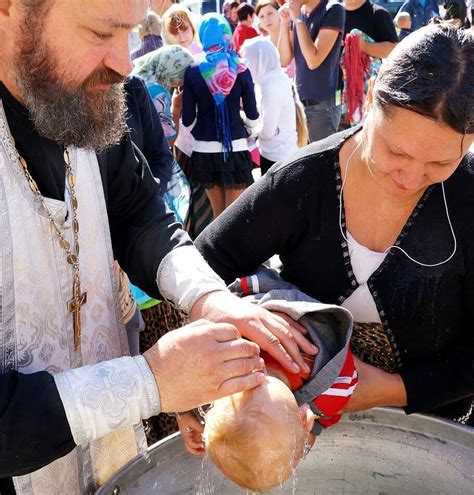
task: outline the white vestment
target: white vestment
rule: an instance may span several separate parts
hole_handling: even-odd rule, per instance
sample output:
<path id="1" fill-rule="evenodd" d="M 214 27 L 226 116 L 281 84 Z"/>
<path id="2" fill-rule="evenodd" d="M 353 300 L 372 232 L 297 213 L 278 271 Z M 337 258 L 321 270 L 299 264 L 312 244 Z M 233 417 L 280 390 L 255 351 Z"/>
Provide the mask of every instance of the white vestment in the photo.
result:
<path id="1" fill-rule="evenodd" d="M 71 148 L 73 169 L 77 178 L 76 191 L 78 203 L 81 290 L 87 292 L 87 303 L 81 308 L 82 336 L 80 350 L 74 351 L 73 319 L 66 309 L 73 287 L 72 269 L 39 200 L 31 190 L 19 163 L 2 106 L 0 101 L 0 226 L 1 238 L 0 261 L 0 373 L 16 370 L 26 374 L 44 370 L 60 377 L 63 371 L 115 359 L 112 364 L 93 369 L 86 383 L 81 383 L 80 396 L 74 396 L 67 382 L 60 391 L 75 440 L 80 436 L 74 422 L 100 413 L 108 431 L 114 431 L 98 439 L 80 445 L 64 457 L 29 475 L 13 478 L 17 494 L 54 495 L 91 493 L 117 470 L 146 446 L 141 424 L 124 426 L 130 400 L 141 401 L 143 393 L 142 380 L 121 371 L 117 358 L 128 355 L 128 343 L 119 308 L 109 227 L 103 190 L 97 159 L 94 153 Z M 47 206 L 61 228 L 64 237 L 74 245 L 72 237 L 70 198 L 66 189 L 65 202 L 46 199 Z M 150 370 L 146 385 L 151 395 L 158 393 Z"/>

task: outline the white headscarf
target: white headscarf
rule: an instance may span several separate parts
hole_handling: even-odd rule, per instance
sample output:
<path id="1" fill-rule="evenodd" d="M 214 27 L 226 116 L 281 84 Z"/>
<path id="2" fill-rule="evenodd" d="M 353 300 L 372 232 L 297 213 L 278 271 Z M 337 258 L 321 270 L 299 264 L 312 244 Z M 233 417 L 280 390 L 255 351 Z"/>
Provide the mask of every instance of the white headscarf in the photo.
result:
<path id="1" fill-rule="evenodd" d="M 241 49 L 242 58 L 244 58 L 251 73 L 254 83 L 261 85 L 268 74 L 283 74 L 281 67 L 278 50 L 276 48 L 270 40 L 263 37 L 257 37 L 245 41 Z"/>

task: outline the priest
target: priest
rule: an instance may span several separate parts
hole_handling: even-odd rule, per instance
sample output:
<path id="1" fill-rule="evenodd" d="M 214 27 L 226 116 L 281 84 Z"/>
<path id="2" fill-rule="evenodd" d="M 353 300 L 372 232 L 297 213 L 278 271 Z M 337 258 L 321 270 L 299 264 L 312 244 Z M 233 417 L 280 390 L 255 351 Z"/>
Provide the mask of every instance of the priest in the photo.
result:
<path id="1" fill-rule="evenodd" d="M 140 420 L 161 412 L 184 411 L 222 396 L 257 386 L 264 378 L 258 346 L 267 350 L 294 373 L 305 367 L 298 349 L 314 353 L 298 327 L 280 317 L 241 302 L 228 293 L 222 281 L 209 268 L 163 202 L 147 165 L 136 156 L 125 126 L 123 80 L 131 70 L 128 49 L 128 32 L 147 15 L 148 0 L 0 0 L 0 493 L 29 494 L 91 493 L 145 446 Z M 187 312 L 194 323 L 166 335 L 143 356 L 131 357 L 117 302 L 117 287 L 112 266 L 115 258 L 134 283 L 153 297 L 170 300 Z"/>

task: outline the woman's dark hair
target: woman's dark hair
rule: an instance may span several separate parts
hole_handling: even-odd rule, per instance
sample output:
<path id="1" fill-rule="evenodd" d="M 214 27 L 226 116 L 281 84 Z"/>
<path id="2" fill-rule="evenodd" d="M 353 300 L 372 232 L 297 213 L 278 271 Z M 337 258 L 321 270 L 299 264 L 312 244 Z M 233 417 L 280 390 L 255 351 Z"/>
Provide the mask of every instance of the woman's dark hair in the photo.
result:
<path id="1" fill-rule="evenodd" d="M 470 134 L 474 132 L 474 36 L 467 31 L 448 25 L 439 24 L 422 28 L 405 38 L 394 50 L 382 67 L 374 87 L 374 102 L 385 112 L 390 112 L 390 108 L 394 106 L 410 110 L 442 122 L 461 134 Z"/>

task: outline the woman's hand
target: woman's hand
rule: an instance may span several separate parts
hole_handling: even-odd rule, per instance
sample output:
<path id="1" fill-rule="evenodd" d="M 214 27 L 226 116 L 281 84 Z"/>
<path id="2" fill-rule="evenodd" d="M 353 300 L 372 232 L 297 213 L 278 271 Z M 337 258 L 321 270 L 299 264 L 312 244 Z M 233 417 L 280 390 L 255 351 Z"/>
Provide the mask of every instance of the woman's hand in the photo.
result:
<path id="1" fill-rule="evenodd" d="M 204 430 L 204 425 L 198 420 L 193 412 L 187 412 L 182 414 L 178 415 L 177 419 L 178 425 L 186 448 L 192 455 L 203 455 L 205 452 L 202 435 Z"/>
<path id="2" fill-rule="evenodd" d="M 179 131 L 179 123 L 182 112 L 183 102 L 183 92 L 179 88 L 175 88 L 175 90 L 173 93 L 171 105 L 172 117 L 174 123 L 176 128 L 176 133 L 180 132 Z"/>
<path id="3" fill-rule="evenodd" d="M 354 356 L 354 360 L 359 376 L 358 384 L 350 400 L 343 411 L 344 413 L 351 412 L 355 412 L 381 406 L 393 406 L 402 407 L 407 405 L 407 400 L 405 386 L 399 374 L 389 373 L 363 362 Z"/>

